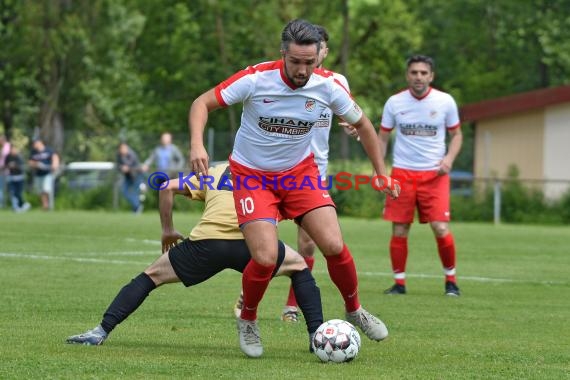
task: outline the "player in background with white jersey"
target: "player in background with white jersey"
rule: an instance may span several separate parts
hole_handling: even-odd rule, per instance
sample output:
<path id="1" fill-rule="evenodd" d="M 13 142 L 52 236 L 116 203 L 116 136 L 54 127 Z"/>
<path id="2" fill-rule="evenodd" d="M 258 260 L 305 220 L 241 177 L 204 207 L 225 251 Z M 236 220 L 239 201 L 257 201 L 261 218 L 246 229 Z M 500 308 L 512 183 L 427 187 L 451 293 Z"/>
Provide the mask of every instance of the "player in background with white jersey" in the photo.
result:
<path id="1" fill-rule="evenodd" d="M 333 113 L 328 107 L 321 112 L 321 116 L 315 125 L 311 142 L 311 151 L 313 152 L 315 161 L 318 167 L 321 181 L 327 181 L 327 173 L 329 154 L 329 139 L 333 118 Z M 302 227 L 298 225 L 297 246 L 297 251 L 304 257 L 308 267 L 311 271 L 315 262 L 314 255 L 316 244 Z M 281 319 L 287 322 L 297 322 L 299 313 L 293 287 L 290 287 L 289 294 L 284 307 Z M 321 43 L 317 68 L 323 68 L 323 64 L 328 54 L 329 48 L 328 49 L 329 34 L 323 26 L 315 25 L 321 37 Z M 347 79 L 341 74 L 334 72 L 333 76 L 349 91 L 349 85 Z M 352 136 L 356 137 L 357 133 L 355 129 L 344 123 L 340 123 L 346 133 Z"/>
<path id="2" fill-rule="evenodd" d="M 391 130 L 396 132 L 393 154 L 393 169 L 391 175 L 402 184 L 402 195 L 397 199 L 386 199 L 383 218 L 392 222 L 392 235 L 389 248 L 395 284 L 384 292 L 388 294 L 406 294 L 406 275 L 405 271 L 408 252 L 408 236 L 417 206 L 420 223 L 429 223 L 436 239 L 439 254 L 445 275 L 445 295 L 459 296 L 460 292 L 456 282 L 456 254 L 453 236 L 449 228 L 450 214 L 450 184 L 449 173 L 462 145 L 462 135 L 457 105 L 451 95 L 433 88 L 430 85 L 434 78 L 434 63 L 431 57 L 416 55 L 408 59 L 406 77 L 409 88 L 389 98 L 384 107 L 379 135 L 380 145 L 385 153 Z M 446 132 L 450 137 L 446 152 Z"/>
<path id="3" fill-rule="evenodd" d="M 237 322 L 240 347 L 247 356 L 260 357 L 263 352 L 257 318 L 257 308 L 266 290 L 275 266 L 277 251 L 277 222 L 279 218 L 293 219 L 305 229 L 325 256 L 330 277 L 339 290 L 345 302 L 346 318 L 361 329 L 372 340 L 381 340 L 387 337 L 388 332 L 384 323 L 362 308 L 358 295 L 358 281 L 353 257 L 343 240 L 334 205 L 327 191 L 321 188 L 318 170 L 310 150 L 313 127 L 324 109 L 329 108 L 357 129 L 364 148 L 377 173 L 384 178 L 378 181 L 384 192 L 395 198 L 399 195 L 399 187 L 388 177 L 373 125 L 347 92 L 330 73 L 317 68 L 321 37 L 315 27 L 305 20 L 293 20 L 283 29 L 281 41 L 282 60 L 262 63 L 242 70 L 201 95 L 193 103 L 189 111 L 190 147 L 190 160 L 193 170 L 199 174 L 206 174 L 209 160 L 203 139 L 209 111 L 243 102 L 241 123 L 230 159 L 230 168 L 235 181 L 242 181 L 242 185 L 233 192 L 238 220 L 252 257 L 242 275 L 242 284 L 244 304 Z"/>

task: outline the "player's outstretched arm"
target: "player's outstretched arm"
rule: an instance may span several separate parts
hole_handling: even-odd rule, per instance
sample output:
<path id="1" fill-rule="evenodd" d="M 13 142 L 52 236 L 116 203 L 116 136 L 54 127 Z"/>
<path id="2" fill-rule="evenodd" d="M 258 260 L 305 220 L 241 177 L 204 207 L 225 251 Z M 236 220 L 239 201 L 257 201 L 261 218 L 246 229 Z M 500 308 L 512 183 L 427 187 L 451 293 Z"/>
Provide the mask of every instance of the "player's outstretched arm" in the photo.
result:
<path id="1" fill-rule="evenodd" d="M 221 107 L 216 97 L 214 87 L 195 99 L 190 109 L 188 118 L 190 137 L 190 161 L 191 169 L 195 172 L 207 175 L 209 164 L 209 158 L 204 145 L 204 132 L 208 119 L 209 112 Z"/>
<path id="2" fill-rule="evenodd" d="M 190 195 L 190 190 L 185 186 L 181 186 L 179 179 L 172 179 L 166 188 L 159 191 L 159 209 L 162 232 L 161 242 L 162 246 L 162 253 L 166 252 L 180 240 L 183 239 L 183 235 L 182 235 L 174 229 L 172 217 L 172 212 L 174 200 L 174 196 L 178 194 L 183 195 Z"/>

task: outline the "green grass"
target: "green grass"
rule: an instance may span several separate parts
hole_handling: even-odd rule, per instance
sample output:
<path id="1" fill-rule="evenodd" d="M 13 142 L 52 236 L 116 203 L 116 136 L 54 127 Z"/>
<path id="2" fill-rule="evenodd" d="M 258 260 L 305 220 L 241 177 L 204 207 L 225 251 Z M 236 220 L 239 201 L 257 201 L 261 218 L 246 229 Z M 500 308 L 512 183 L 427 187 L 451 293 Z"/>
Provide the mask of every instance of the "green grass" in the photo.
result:
<path id="1" fill-rule="evenodd" d="M 232 307 L 240 288 L 240 274 L 227 271 L 205 283 L 188 289 L 177 283 L 157 289 L 132 316 L 117 328 L 102 347 L 65 345 L 65 337 L 94 327 L 119 289 L 149 265 L 159 253 L 160 224 L 156 212 L 135 216 L 126 213 L 33 211 L 18 215 L 0 210 L 0 337 L 0 379 L 22 378 L 171 379 L 255 378 L 262 379 L 381 379 L 558 379 L 570 377 L 570 250 L 570 228 L 452 223 L 458 250 L 458 273 L 462 296 L 456 299 L 443 296 L 443 279 L 433 238 L 427 226 L 414 225 L 410 238 L 410 255 L 408 265 L 408 296 L 383 296 L 382 291 L 392 283 L 387 249 L 391 225 L 381 220 L 341 219 L 341 224 L 359 270 L 360 296 L 364 306 L 387 322 L 391 334 L 388 341 L 377 343 L 364 338 L 357 360 L 347 364 L 322 364 L 308 352 L 305 324 L 288 325 L 278 320 L 288 287 L 287 278 L 274 279 L 258 311 L 265 352 L 261 359 L 247 359 L 239 350 Z M 314 273 L 322 293 L 325 319 L 344 318 L 341 298 L 328 277 L 323 258 L 318 257 Z M 175 223 L 182 233 L 187 233 L 199 215 L 175 213 Z M 281 225 L 282 238 L 289 242 L 295 242 L 295 228 L 289 221 Z"/>

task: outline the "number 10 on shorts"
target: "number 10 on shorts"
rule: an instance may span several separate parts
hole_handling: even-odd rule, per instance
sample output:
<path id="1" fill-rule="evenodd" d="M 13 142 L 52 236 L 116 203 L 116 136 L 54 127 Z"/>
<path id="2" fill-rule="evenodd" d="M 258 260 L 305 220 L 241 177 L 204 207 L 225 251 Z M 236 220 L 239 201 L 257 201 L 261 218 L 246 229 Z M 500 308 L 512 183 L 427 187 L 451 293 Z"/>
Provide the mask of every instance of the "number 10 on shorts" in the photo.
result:
<path id="1" fill-rule="evenodd" d="M 253 200 L 251 197 L 247 197 L 239 200 L 242 210 L 242 214 L 244 215 L 251 214 L 253 213 L 255 209 Z"/>

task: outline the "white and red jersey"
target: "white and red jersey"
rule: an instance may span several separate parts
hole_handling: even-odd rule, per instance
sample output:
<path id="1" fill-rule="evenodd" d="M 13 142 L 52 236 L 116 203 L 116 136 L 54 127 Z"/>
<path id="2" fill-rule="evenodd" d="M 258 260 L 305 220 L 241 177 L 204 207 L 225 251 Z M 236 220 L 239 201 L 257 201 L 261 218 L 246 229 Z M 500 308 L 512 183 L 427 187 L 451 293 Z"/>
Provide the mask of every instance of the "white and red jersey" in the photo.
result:
<path id="1" fill-rule="evenodd" d="M 215 87 L 215 94 L 220 105 L 225 106 L 243 102 L 243 109 L 240 128 L 237 133 L 232 153 L 232 159 L 241 164 L 254 169 L 276 172 L 290 169 L 311 154 L 310 146 L 315 126 L 326 108 L 330 108 L 332 112 L 344 118 L 350 118 L 352 123 L 358 121 L 362 113 L 346 89 L 333 77 L 332 73 L 317 68 L 305 86 L 297 87 L 288 80 L 285 74 L 283 60 L 257 64 L 238 72 Z"/>
<path id="2" fill-rule="evenodd" d="M 313 137 L 311 141 L 311 150 L 314 154 L 316 163 L 318 166 L 321 179 L 326 179 L 327 174 L 329 150 L 329 137 L 331 129 L 333 117 L 332 111 L 328 108 L 327 108 L 322 111 L 318 121 L 314 126 Z M 348 90 L 349 90 L 348 80 L 341 74 L 323 69 L 327 72 L 332 73 L 333 77 L 337 80 Z"/>
<path id="3" fill-rule="evenodd" d="M 396 129 L 396 134 L 393 158 L 393 166 L 398 168 L 423 171 L 439 169 L 439 164 L 446 152 L 446 131 L 461 127 L 458 110 L 456 103 L 451 95 L 430 87 L 427 93 L 422 98 L 417 98 L 407 89 L 390 97 L 384 107 L 381 124 L 381 128 L 385 131 Z"/>

